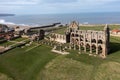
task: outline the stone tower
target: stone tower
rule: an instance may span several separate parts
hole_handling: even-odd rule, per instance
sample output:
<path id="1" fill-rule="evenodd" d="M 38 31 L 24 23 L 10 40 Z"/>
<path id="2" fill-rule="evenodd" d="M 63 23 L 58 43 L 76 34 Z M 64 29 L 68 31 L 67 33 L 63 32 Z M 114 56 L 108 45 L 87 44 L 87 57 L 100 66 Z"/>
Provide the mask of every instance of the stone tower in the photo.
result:
<path id="1" fill-rule="evenodd" d="M 110 44 L 109 46 L 110 42 L 110 29 L 108 25 L 106 24 L 104 28 L 105 38 L 105 42 L 106 48 L 105 53 L 108 54 L 110 49 Z"/>
<path id="2" fill-rule="evenodd" d="M 70 42 L 70 38 L 71 32 L 75 32 L 75 31 L 79 30 L 79 23 L 78 23 L 75 21 L 71 22 L 71 23 L 68 27 L 66 33 L 66 42 L 69 43 Z"/>
<path id="3" fill-rule="evenodd" d="M 75 21 L 74 21 L 70 24 L 69 28 L 71 33 L 72 32 L 79 30 L 79 23 L 78 23 Z"/>
<path id="4" fill-rule="evenodd" d="M 44 39 L 45 33 L 45 31 L 43 30 L 38 30 L 38 40 L 40 40 Z"/>

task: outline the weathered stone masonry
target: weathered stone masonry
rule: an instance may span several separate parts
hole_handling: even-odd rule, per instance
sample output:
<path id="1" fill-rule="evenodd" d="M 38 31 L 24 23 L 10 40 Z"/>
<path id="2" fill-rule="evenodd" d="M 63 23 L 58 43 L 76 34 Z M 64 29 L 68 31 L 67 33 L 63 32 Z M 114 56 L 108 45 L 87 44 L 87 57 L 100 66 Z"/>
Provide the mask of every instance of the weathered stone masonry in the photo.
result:
<path id="1" fill-rule="evenodd" d="M 79 28 L 79 24 L 74 21 L 69 25 L 69 26 L 66 32 L 66 35 L 54 34 L 53 33 L 54 37 L 55 38 L 50 38 L 55 40 L 52 41 L 56 41 L 62 43 L 68 43 L 66 42 L 70 43 L 70 46 L 69 46 L 72 50 L 72 48 L 76 50 L 78 49 L 80 52 L 84 51 L 85 53 L 89 51 L 90 54 L 98 55 L 104 58 L 105 58 L 109 51 L 109 42 L 110 36 L 109 29 L 108 25 L 105 26 L 103 31 L 86 30 L 80 30 Z"/>

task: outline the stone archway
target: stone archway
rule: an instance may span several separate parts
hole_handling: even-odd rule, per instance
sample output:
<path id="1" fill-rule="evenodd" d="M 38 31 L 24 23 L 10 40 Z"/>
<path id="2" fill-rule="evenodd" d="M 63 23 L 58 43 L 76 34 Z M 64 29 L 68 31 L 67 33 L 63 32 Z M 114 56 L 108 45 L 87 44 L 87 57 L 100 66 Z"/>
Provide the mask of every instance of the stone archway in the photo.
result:
<path id="1" fill-rule="evenodd" d="M 79 39 L 75 39 L 75 44 L 78 45 L 79 43 Z"/>
<path id="2" fill-rule="evenodd" d="M 98 44 L 103 44 L 103 41 L 102 40 L 98 40 Z"/>
<path id="3" fill-rule="evenodd" d="M 90 45 L 88 44 L 86 44 L 86 51 L 90 51 Z"/>
<path id="4" fill-rule="evenodd" d="M 96 53 L 96 45 L 92 45 L 92 53 Z"/>
<path id="5" fill-rule="evenodd" d="M 74 37 L 73 39 L 72 37 L 71 41 L 74 45 L 75 40 L 74 42 Z"/>
<path id="6" fill-rule="evenodd" d="M 92 39 L 92 43 L 96 43 L 96 39 Z"/>
<path id="7" fill-rule="evenodd" d="M 80 41 L 83 41 L 84 38 L 83 35 L 80 35 Z"/>
<path id="8" fill-rule="evenodd" d="M 75 37 L 79 37 L 79 35 L 77 34 L 75 34 Z"/>
<path id="9" fill-rule="evenodd" d="M 98 46 L 98 54 L 102 54 L 103 49 L 102 48 L 101 46 Z"/>
<path id="10" fill-rule="evenodd" d="M 71 37 L 74 37 L 75 36 L 73 32 L 71 35 Z"/>
<path id="11" fill-rule="evenodd" d="M 81 50 L 84 50 L 84 43 L 82 41 L 80 44 L 81 48 Z"/>

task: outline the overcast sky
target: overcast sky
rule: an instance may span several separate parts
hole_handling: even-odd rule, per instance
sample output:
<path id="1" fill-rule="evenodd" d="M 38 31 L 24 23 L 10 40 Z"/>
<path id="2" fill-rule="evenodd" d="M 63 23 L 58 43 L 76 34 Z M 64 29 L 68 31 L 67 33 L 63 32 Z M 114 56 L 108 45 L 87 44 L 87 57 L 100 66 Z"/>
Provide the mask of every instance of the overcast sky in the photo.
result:
<path id="1" fill-rule="evenodd" d="M 74 13 L 89 12 L 120 12 L 120 0 L 0 0 L 0 13 L 7 13 L 22 14 L 42 14 L 57 13 Z"/>

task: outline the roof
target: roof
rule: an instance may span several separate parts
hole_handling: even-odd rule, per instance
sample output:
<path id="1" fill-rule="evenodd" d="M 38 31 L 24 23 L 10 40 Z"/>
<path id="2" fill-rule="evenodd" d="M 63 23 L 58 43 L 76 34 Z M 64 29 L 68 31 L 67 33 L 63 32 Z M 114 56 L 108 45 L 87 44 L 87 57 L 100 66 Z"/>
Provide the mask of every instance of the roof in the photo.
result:
<path id="1" fill-rule="evenodd" d="M 116 29 L 112 30 L 112 32 L 120 32 L 120 30 Z"/>
<path id="2" fill-rule="evenodd" d="M 80 25 L 75 21 L 73 21 L 70 25 L 70 27 L 78 27 Z"/>

